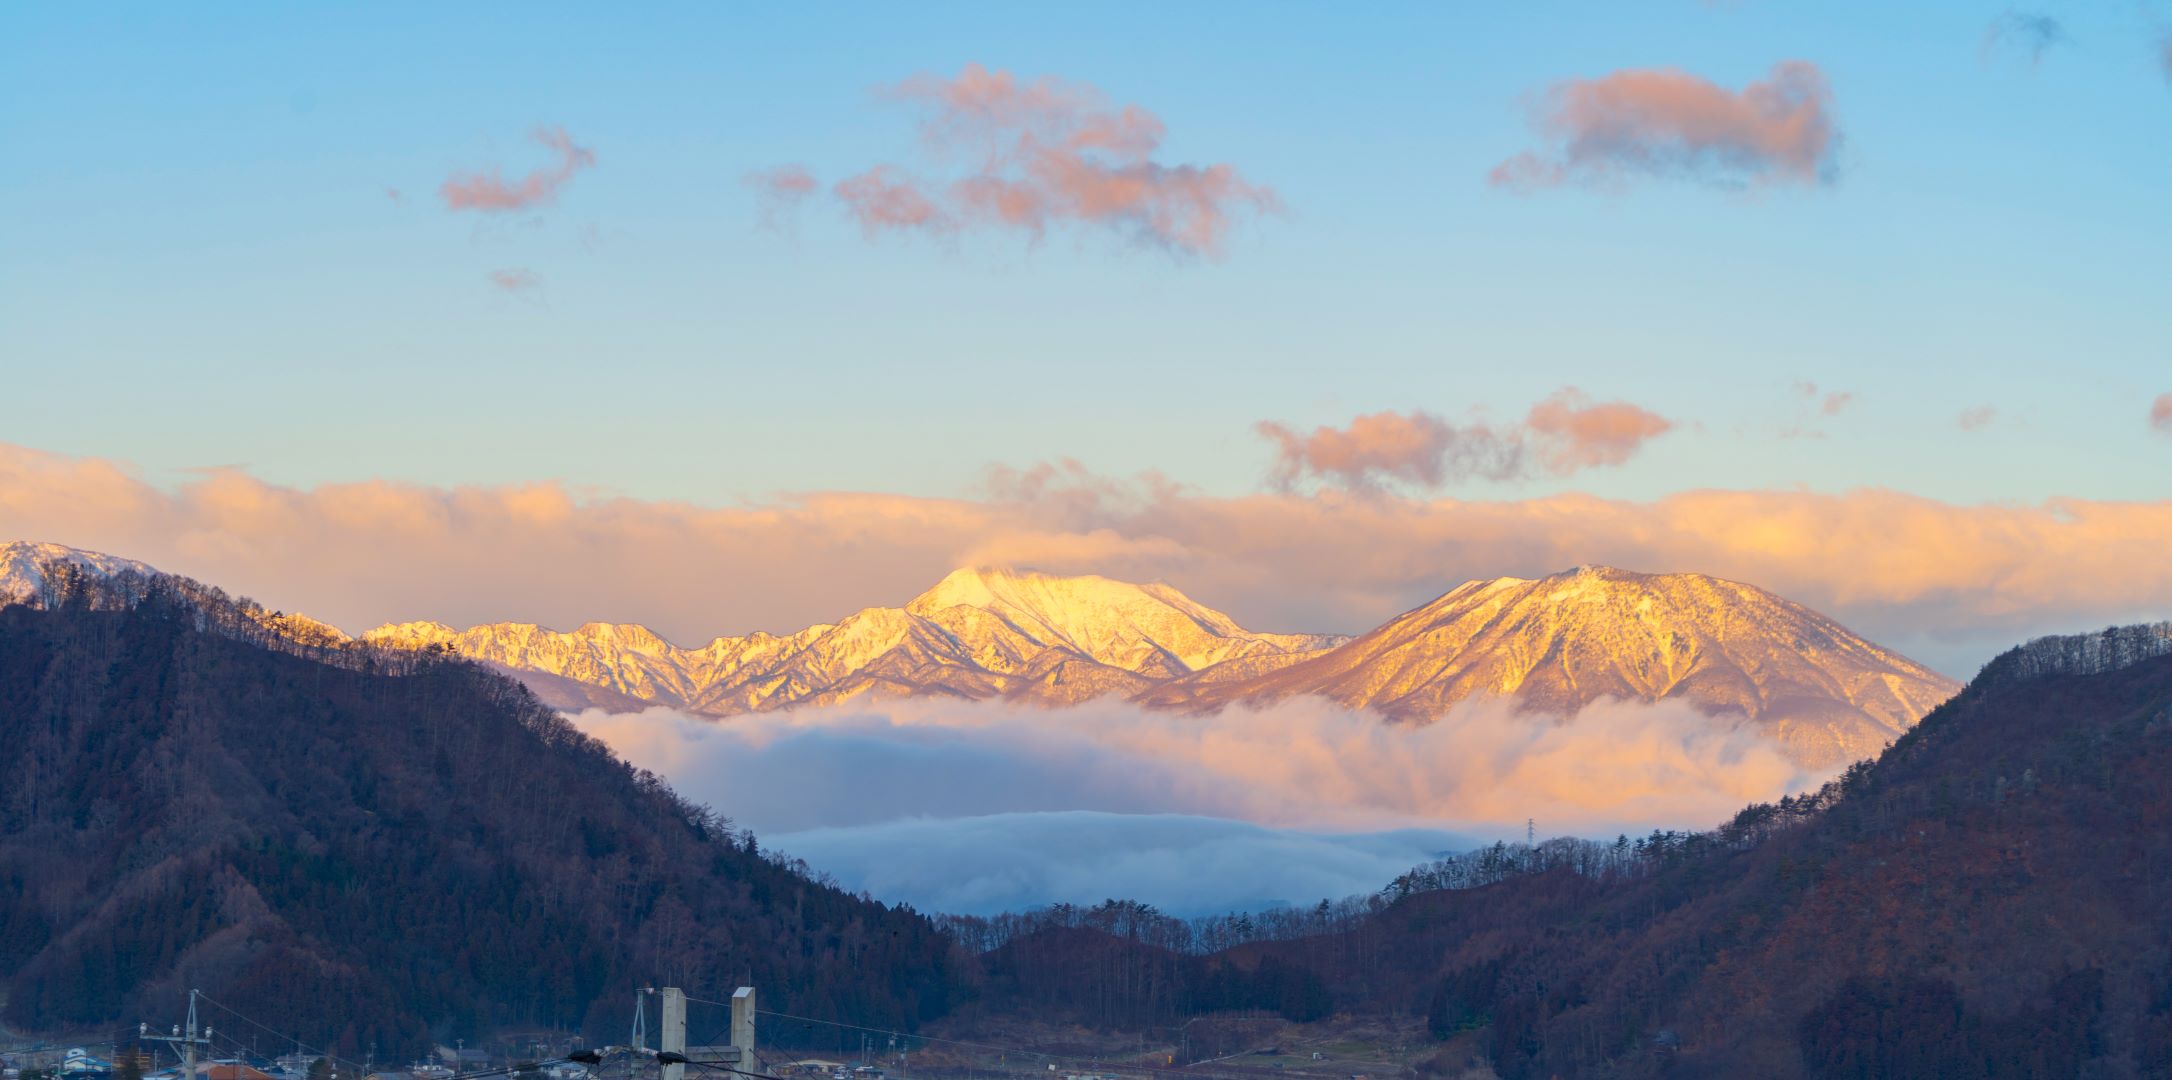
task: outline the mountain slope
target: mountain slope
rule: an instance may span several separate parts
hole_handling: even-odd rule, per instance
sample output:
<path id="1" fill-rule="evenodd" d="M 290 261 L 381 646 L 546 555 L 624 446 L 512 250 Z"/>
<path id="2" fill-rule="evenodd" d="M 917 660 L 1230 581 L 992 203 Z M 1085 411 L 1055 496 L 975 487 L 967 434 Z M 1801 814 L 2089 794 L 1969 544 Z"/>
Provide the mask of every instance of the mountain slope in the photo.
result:
<path id="1" fill-rule="evenodd" d="M 50 543 L 15 541 L 0 545 L 0 605 L 12 602 L 35 603 L 46 594 L 50 569 L 56 566 L 71 567 L 102 581 L 126 574 L 149 576 L 157 573 L 150 566 L 136 561 Z"/>
<path id="2" fill-rule="evenodd" d="M 0 744 L 9 747 L 8 782 L 0 787 L 0 995 L 15 1030 L 69 1030 L 172 1014 L 186 988 L 197 987 L 268 1023 L 356 1055 L 371 1045 L 393 1056 L 508 1025 L 622 1035 L 623 1003 L 633 987 L 663 980 L 691 986 L 751 978 L 773 1008 L 862 1024 L 911 1025 L 942 1013 L 955 990 L 948 942 L 921 916 L 851 896 L 761 856 L 750 838 L 614 757 L 501 675 L 442 653 L 296 644 L 265 618 L 193 582 L 121 572 L 104 581 L 58 569 L 42 605 L 0 605 Z"/>
<path id="3" fill-rule="evenodd" d="M 2172 623 L 2071 638 L 2041 640 L 2005 654 L 1885 752 L 1814 795 L 1749 808 L 1711 834 L 1667 834 L 1589 853 L 1596 868 L 1577 873 L 1569 863 L 1505 876 L 1488 885 L 1402 894 L 1374 920 L 1338 939 L 1260 946 L 1252 952 L 1308 962 L 1329 981 L 1340 1009 L 1396 1011 L 1429 1007 L 1449 1060 L 1480 1053 L 1505 1077 L 2172 1077 L 2172 686 Z"/>
<path id="4" fill-rule="evenodd" d="M 1516 696 L 1526 709 L 1566 714 L 1603 697 L 1631 700 L 1687 700 L 1712 713 L 1738 716 L 1758 725 L 1807 765 L 1830 766 L 1871 755 L 1958 688 L 1951 680 L 1859 637 L 1820 614 L 1751 586 L 1695 574 L 1642 574 L 1602 567 L 1587 567 L 1534 580 L 1507 578 L 1470 582 L 1332 651 L 1247 678 L 1230 679 L 1215 671 L 1173 681 L 1144 695 L 1149 703 L 1198 708 L 1316 695 L 1414 722 L 1438 717 L 1458 702 L 1480 695 Z"/>
<path id="5" fill-rule="evenodd" d="M 365 641 L 413 648 L 437 643 L 515 672 L 548 700 L 562 706 L 660 704 L 720 715 L 867 698 L 938 695 L 969 699 L 1004 697 L 1065 705 L 1107 695 L 1130 696 L 1160 682 L 1236 658 L 1271 666 L 1303 658 L 1344 640 L 1333 636 L 1257 634 L 1165 585 L 1135 585 L 1092 576 L 1068 577 L 986 568 L 958 570 L 901 608 L 872 608 L 791 634 L 718 638 L 697 649 L 679 648 L 640 626 L 592 623 L 565 634 L 528 624 L 492 624 L 457 630 L 434 623 L 391 624 L 367 632 Z"/>

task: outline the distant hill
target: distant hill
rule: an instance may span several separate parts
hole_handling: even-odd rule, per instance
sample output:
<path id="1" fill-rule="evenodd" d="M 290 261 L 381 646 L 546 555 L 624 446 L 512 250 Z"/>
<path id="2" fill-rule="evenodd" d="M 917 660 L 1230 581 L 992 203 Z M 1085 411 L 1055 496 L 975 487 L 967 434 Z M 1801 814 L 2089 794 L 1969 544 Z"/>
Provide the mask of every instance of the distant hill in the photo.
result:
<path id="1" fill-rule="evenodd" d="M 945 1012 L 958 985 L 949 942 L 921 915 L 850 896 L 761 855 L 752 838 L 618 760 L 504 676 L 446 653 L 303 641 L 274 614 L 185 580 L 148 576 L 139 567 L 60 560 L 40 564 L 36 603 L 0 606 L 0 743 L 8 755 L 0 799 L 0 976 L 7 1026 L 34 1032 L 172 1016 L 185 989 L 198 986 L 273 1026 L 393 1057 L 509 1024 L 623 1035 L 623 1004 L 637 985 L 727 986 L 754 981 L 771 1007 L 858 1023 L 908 1028 Z"/>

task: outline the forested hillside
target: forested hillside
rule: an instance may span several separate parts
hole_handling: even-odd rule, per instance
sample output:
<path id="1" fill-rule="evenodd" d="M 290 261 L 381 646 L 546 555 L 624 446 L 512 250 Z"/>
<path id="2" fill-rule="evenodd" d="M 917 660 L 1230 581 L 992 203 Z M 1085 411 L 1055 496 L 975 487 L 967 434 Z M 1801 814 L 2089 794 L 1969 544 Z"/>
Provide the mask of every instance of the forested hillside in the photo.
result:
<path id="1" fill-rule="evenodd" d="M 2082 1076 L 2172 1077 L 2172 655 L 2172 626 L 2036 642 L 2005 655 L 1875 762 L 1863 762 L 1818 793 L 1748 808 L 1713 832 L 1492 847 L 1417 869 L 1371 900 L 1285 913 L 1258 927 L 1216 919 L 1186 924 L 1124 902 L 993 920 L 950 920 L 954 934 L 987 947 L 984 1009 L 1057 1014 L 1108 1027 L 1150 1027 L 1218 1008 L 1265 1009 L 1295 1020 L 1337 1013 L 1425 1015 L 1450 1075 L 1481 1059 L 1507 1077 L 1591 1076 L 2052 1078 Z"/>
<path id="2" fill-rule="evenodd" d="M 756 982 L 770 1007 L 904 1029 L 946 1012 L 957 983 L 951 944 L 921 915 L 852 897 L 762 856 L 752 838 L 616 759 L 506 678 L 437 652 L 394 657 L 298 641 L 255 608 L 176 578 L 58 582 L 43 606 L 0 607 L 0 744 L 8 751 L 0 804 L 0 957 L 9 1026 L 37 1031 L 170 1017 L 188 986 L 202 987 L 278 1028 L 399 1056 L 437 1039 L 513 1024 L 622 1033 L 632 987 L 660 982 L 706 987 Z"/>
<path id="3" fill-rule="evenodd" d="M 1609 844 L 1474 888 L 1410 890 L 1357 931 L 1323 942 L 1271 944 L 1258 951 L 1318 970 L 1343 1008 L 1424 1010 L 1451 1053 L 1488 1057 L 1505 1077 L 1564 1075 L 2065 1077 L 2172 1075 L 2172 657 L 2128 649 L 2131 630 L 2103 635 L 2106 648 L 2126 649 L 2130 665 L 2045 663 L 2049 653 L 2103 650 L 2046 642 L 2007 654 L 1883 755 L 1809 798 L 1750 808 L 1714 833 L 1646 838 L 1615 864 Z"/>

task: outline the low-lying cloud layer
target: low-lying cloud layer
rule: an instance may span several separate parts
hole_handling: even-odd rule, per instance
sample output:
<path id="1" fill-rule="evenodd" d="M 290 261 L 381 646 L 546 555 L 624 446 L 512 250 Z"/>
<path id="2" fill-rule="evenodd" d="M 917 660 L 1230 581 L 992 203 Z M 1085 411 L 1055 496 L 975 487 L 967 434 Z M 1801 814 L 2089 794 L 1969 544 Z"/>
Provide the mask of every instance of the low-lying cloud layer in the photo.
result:
<path id="1" fill-rule="evenodd" d="M 1376 490 L 1384 481 L 1431 489 L 1475 479 L 1510 481 L 1542 472 L 1559 475 L 1626 462 L 1647 441 L 1673 429 L 1675 422 L 1629 402 L 1593 402 L 1571 386 L 1534 405 L 1520 424 L 1494 425 L 1475 420 L 1461 425 L 1423 411 L 1361 415 L 1344 428 L 1318 427 L 1306 435 L 1275 421 L 1261 421 L 1255 429 L 1276 445 L 1276 458 L 1270 475 L 1273 483 L 1285 491 L 1311 479 L 1353 490 Z"/>
<path id="2" fill-rule="evenodd" d="M 1599 702 L 1568 718 L 1522 713 L 1503 700 L 1469 701 L 1430 725 L 1395 724 L 1318 699 L 1299 699 L 1259 709 L 1235 708 L 1204 716 L 1153 711 L 1111 700 L 1058 710 L 993 702 L 904 701 L 759 714 L 719 721 L 655 709 L 636 714 L 582 713 L 575 722 L 626 757 L 767 836 L 767 842 L 877 894 L 982 910 L 1101 892 L 1198 909 L 1317 899 L 1332 880 L 1374 888 L 1461 836 L 1517 834 L 1531 817 L 1552 835 L 1713 826 L 1744 805 L 1817 786 L 1826 776 L 1801 770 L 1762 736 L 1679 703 Z M 1235 867 L 1244 854 L 1278 852 L 1325 858 L 1312 877 L 1269 862 L 1248 873 L 1204 874 L 1200 858 Z M 1184 820 L 1105 822 L 1110 815 L 1175 815 Z M 1379 833 L 1419 829 L 1425 839 L 1386 840 Z"/>
<path id="3" fill-rule="evenodd" d="M 1533 107 L 1532 124 L 1550 143 L 1545 149 L 1522 152 L 1496 166 L 1488 179 L 1496 186 L 1525 192 L 1572 183 L 1615 188 L 1637 178 L 1687 179 L 1727 186 L 1813 185 L 1833 177 L 1840 138 L 1831 110 L 1831 93 L 1824 75 L 1815 64 L 1797 60 L 1775 64 L 1767 78 L 1735 92 L 1696 75 L 1673 69 L 1622 70 L 1594 79 L 1571 79 L 1552 86 Z"/>
<path id="4" fill-rule="evenodd" d="M 1415 828 L 1378 833 L 1318 833 L 1187 815 L 1051 811 L 951 819 L 917 818 L 860 826 L 830 827 L 763 837 L 764 845 L 799 858 L 854 888 L 925 911 L 987 915 L 1057 903 L 1089 905 L 1111 898 L 1136 898 L 1179 916 L 1261 910 L 1373 892 L 1412 867 L 1476 844 L 1469 836 Z"/>
<path id="5" fill-rule="evenodd" d="M 981 500 L 818 492 L 736 507 L 582 496 L 559 484 L 440 488 L 384 481 L 288 488 L 229 469 L 193 474 L 173 489 L 148 482 L 130 465 L 0 445 L 0 537 L 53 541 L 128 556 L 357 631 L 389 620 L 530 621 L 568 629 L 591 620 L 641 622 L 684 644 L 757 629 L 791 631 L 875 604 L 901 604 L 959 565 L 1006 565 L 1170 583 L 1256 629 L 1364 631 L 1473 577 L 1535 576 L 1590 562 L 1648 571 L 1697 571 L 1755 584 L 1826 613 L 1869 637 L 1961 676 L 2020 638 L 2164 616 L 2172 607 L 2172 564 L 2162 553 L 2172 529 L 2172 500 L 2122 502 L 2065 498 L 2030 504 L 1958 505 L 1891 491 L 1690 491 L 1642 502 L 1574 494 L 1487 501 L 1318 492 L 1205 497 L 1166 483 L 1112 482 L 1075 469 L 1023 470 Z"/>
<path id="6" fill-rule="evenodd" d="M 1207 715 L 1175 714 L 1108 700 L 1060 710 L 996 702 L 903 701 L 756 714 L 720 721 L 656 709 L 634 714 L 582 713 L 576 722 L 629 757 L 758 829 L 792 831 L 898 820 L 1066 810 L 1202 815 L 1282 827 L 1369 830 L 1417 826 L 1510 827 L 1538 815 L 1555 831 L 1608 831 L 1639 825 L 1710 826 L 1745 804 L 1814 786 L 1823 776 L 1804 772 L 1763 736 L 1679 703 L 1597 703 L 1568 718 L 1519 713 L 1511 701 L 1489 700 L 1461 704 L 1435 723 L 1409 726 L 1309 697 L 1258 709 L 1238 707 Z"/>

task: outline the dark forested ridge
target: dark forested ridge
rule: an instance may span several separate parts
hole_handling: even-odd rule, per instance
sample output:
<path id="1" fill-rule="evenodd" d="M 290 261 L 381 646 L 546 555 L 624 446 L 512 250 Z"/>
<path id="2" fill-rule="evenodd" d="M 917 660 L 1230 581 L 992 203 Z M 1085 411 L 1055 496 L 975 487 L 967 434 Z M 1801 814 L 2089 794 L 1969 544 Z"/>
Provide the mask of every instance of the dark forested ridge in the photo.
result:
<path id="1" fill-rule="evenodd" d="M 1861 764 L 1819 796 L 1746 810 L 1722 830 L 1652 844 L 1624 870 L 1557 867 L 1475 888 L 1411 892 L 1335 940 L 1267 945 L 1265 954 L 1306 963 L 1328 981 L 1340 1009 L 1424 1010 L 1436 1035 L 1510 1076 L 2017 1077 L 2172 1076 L 2172 655 L 2093 672 L 2088 664 L 2046 671 L 2035 652 L 2017 649 L 1871 763 Z"/>
<path id="2" fill-rule="evenodd" d="M 407 655 L 388 674 L 374 655 L 323 650 L 266 626 L 263 614 L 186 582 L 133 581 L 122 604 L 108 586 L 58 590 L 45 607 L 0 607 L 0 743 L 6 753 L 0 799 L 0 960 L 9 1026 L 43 1031 L 171 1016 L 185 988 L 197 985 L 278 1028 L 398 1055 L 440 1038 L 508 1025 L 620 1031 L 632 987 L 662 981 L 700 988 L 757 982 L 771 1008 L 904 1029 L 946 1012 L 956 987 L 951 943 L 923 916 L 846 895 L 762 856 L 750 836 L 678 798 L 656 778 L 627 766 L 505 678 L 446 656 Z"/>
<path id="3" fill-rule="evenodd" d="M 1597 1076 L 1944 1078 L 2172 1077 L 2172 654 L 2172 627 L 2144 627 L 2034 644 L 2006 655 L 1874 762 L 1861 763 L 1821 792 L 1747 809 L 1713 832 L 1487 849 L 1414 872 L 1369 901 L 1284 914 L 1285 927 L 1237 945 L 1213 940 L 1225 925 L 1184 924 L 1123 903 L 986 920 L 952 920 L 954 933 L 990 946 L 980 1010 L 1061 1012 L 1090 1023 L 1139 1028 L 1218 1008 L 1254 1008 L 1300 1020 L 1325 1013 L 1425 1016 L 1452 1076 L 1464 1060 L 1485 1059 L 1504 1077 Z"/>

